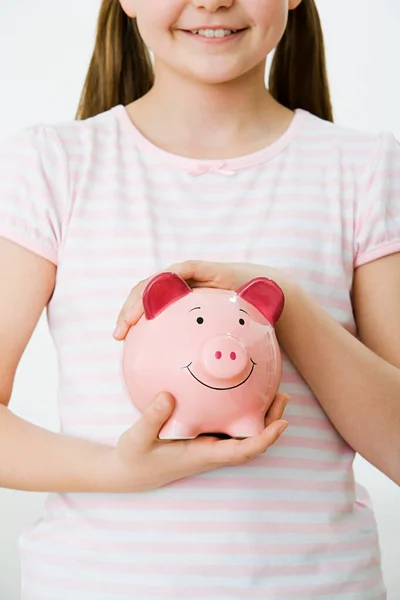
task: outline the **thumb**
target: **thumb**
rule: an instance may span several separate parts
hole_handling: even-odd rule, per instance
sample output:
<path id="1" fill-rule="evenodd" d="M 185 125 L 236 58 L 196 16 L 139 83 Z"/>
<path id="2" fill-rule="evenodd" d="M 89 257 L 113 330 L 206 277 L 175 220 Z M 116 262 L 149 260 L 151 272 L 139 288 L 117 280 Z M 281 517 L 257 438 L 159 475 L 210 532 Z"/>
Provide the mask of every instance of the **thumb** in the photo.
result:
<path id="1" fill-rule="evenodd" d="M 174 404 L 174 400 L 172 396 L 166 392 L 162 392 L 155 397 L 143 413 L 141 417 L 131 428 L 131 434 L 135 442 L 142 447 L 148 448 L 154 445 L 157 440 L 160 430 L 173 412 Z"/>

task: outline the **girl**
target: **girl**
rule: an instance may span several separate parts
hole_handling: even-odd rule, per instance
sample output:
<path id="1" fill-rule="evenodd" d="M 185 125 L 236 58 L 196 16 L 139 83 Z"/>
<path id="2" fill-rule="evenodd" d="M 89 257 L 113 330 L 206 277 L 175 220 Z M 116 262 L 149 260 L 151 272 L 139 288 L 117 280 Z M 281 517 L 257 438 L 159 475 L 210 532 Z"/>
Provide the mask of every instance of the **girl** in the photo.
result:
<path id="1" fill-rule="evenodd" d="M 392 134 L 367 135 L 333 125 L 325 67 L 322 35 L 314 0 L 103 0 L 94 52 L 76 122 L 33 126 L 10 139 L 1 152 L 0 229 L 1 238 L 0 484 L 5 487 L 50 492 L 43 518 L 21 534 L 22 600 L 148 600 L 183 599 L 376 600 L 385 598 L 376 525 L 367 494 L 354 481 L 352 465 L 356 451 L 400 485 L 400 150 Z M 187 442 L 161 443 L 156 434 L 173 411 L 173 398 L 164 394 L 140 417 L 127 396 L 120 375 L 120 343 L 142 312 L 141 295 L 146 278 L 163 269 L 173 269 L 192 284 L 234 288 L 253 276 L 267 275 L 282 285 L 287 302 L 277 329 L 284 360 L 282 384 L 261 436 L 242 441 L 201 438 Z M 7 408 L 18 362 L 45 306 L 59 361 L 60 435 L 42 430 L 17 417 Z M 268 90 L 264 81 L 266 57 L 276 48 Z M 281 418 L 288 393 L 291 397 L 286 423 Z M 154 75 L 147 48 L 155 55 Z"/>

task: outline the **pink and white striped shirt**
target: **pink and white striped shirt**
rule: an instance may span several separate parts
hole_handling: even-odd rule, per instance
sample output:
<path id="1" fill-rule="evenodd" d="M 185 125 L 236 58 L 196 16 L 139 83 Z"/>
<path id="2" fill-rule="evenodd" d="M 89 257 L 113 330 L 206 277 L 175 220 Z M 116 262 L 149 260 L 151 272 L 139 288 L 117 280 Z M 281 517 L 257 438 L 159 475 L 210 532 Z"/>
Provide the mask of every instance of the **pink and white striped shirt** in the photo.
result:
<path id="1" fill-rule="evenodd" d="M 400 147 L 391 134 L 364 134 L 328 123 L 298 109 L 289 129 L 274 144 L 249 156 L 221 161 L 186 159 L 161 150 L 144 138 L 130 120 L 124 106 L 120 105 L 87 121 L 34 125 L 16 134 L 3 145 L 0 156 L 0 234 L 57 264 L 57 286 L 48 307 L 48 321 L 59 359 L 59 401 L 62 432 L 112 444 L 139 416 L 126 394 L 120 373 L 121 346 L 111 337 L 117 316 L 133 284 L 176 261 L 191 259 L 263 263 L 286 271 L 350 332 L 356 334 L 350 295 L 354 267 L 400 250 Z M 386 597 L 381 570 L 377 528 L 367 493 L 355 483 L 352 468 L 354 454 L 332 425 L 306 383 L 284 355 L 282 390 L 291 393 L 291 402 L 285 414 L 290 426 L 276 445 L 252 462 L 191 477 L 154 491 L 134 494 L 49 494 L 43 519 L 21 533 L 22 600 L 164 600 L 171 599 L 244 600 L 381 600 Z"/>

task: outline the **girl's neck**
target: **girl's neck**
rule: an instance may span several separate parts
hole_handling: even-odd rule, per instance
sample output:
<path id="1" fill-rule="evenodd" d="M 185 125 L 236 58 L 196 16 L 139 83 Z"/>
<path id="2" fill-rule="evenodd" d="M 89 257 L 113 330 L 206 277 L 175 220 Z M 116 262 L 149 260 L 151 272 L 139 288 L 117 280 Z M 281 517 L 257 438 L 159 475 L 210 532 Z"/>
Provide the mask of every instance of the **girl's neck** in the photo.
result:
<path id="1" fill-rule="evenodd" d="M 265 65 L 260 65 L 257 70 L 238 80 L 220 84 L 203 84 L 166 71 L 156 72 L 155 85 L 149 93 L 139 100 L 127 106 L 128 113 L 134 124 L 149 141 L 166 151 L 191 158 L 208 159 L 230 158 L 250 154 L 268 146 L 281 136 L 288 127 L 294 114 L 274 100 L 266 88 L 264 81 Z"/>

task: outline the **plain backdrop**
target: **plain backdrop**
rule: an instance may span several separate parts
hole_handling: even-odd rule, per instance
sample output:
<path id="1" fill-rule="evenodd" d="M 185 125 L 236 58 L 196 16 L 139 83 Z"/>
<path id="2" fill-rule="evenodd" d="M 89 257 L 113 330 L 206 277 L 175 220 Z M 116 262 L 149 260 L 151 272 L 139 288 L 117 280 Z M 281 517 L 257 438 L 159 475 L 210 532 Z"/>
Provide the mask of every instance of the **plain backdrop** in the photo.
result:
<path id="1" fill-rule="evenodd" d="M 96 23 L 100 0 L 70 0 L 56 3 L 52 0 L 20 1 L 0 0 L 0 139 L 27 125 L 42 121 L 48 123 L 73 119 L 93 47 Z M 400 34 L 400 3 L 396 0 L 381 0 L 372 3 L 361 0 L 317 0 L 325 36 L 329 72 L 336 123 L 368 131 L 390 130 L 400 139 L 400 84 L 399 80 Z M 56 398 L 57 382 L 57 363 L 54 349 L 48 331 L 44 313 L 19 365 L 11 403 L 12 410 L 24 418 L 54 431 L 59 430 Z M 384 573 L 388 591 L 388 600 L 400 600 L 400 488 L 358 456 L 355 463 L 356 477 L 370 492 L 377 516 L 382 548 Z M 0 489 L 0 600 L 19 600 L 19 561 L 17 543 L 20 529 L 40 517 L 45 495 Z"/>

